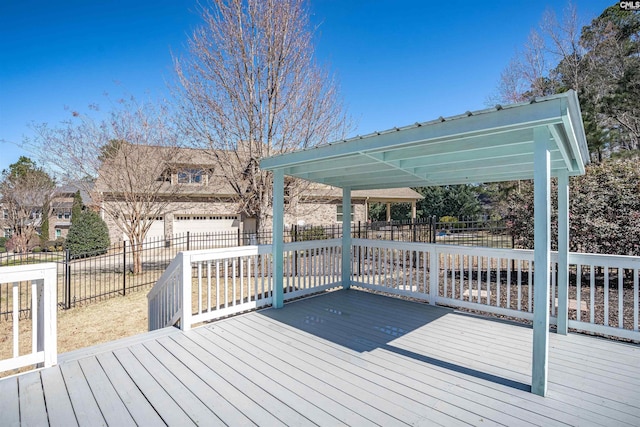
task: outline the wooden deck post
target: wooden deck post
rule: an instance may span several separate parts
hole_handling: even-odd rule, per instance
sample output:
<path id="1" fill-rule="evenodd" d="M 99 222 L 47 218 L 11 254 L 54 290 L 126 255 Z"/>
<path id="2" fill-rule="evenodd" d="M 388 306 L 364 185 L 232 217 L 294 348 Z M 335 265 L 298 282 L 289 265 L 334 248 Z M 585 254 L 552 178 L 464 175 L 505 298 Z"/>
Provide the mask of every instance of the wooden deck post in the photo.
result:
<path id="1" fill-rule="evenodd" d="M 568 283 L 569 279 L 568 268 L 569 236 L 569 185 L 568 172 L 563 169 L 558 175 L 558 279 L 557 333 L 566 335 L 568 330 Z"/>
<path id="2" fill-rule="evenodd" d="M 546 126 L 533 128 L 535 146 L 534 151 L 534 267 L 535 271 L 534 280 L 534 306 L 533 329 L 532 370 L 532 393 L 545 397 L 547 390 L 548 362 L 549 298 L 550 235 L 550 151 L 548 145 L 550 133 Z"/>
<path id="3" fill-rule="evenodd" d="M 343 188 L 342 213 L 342 228 L 343 232 L 342 241 L 342 275 L 341 277 L 343 289 L 349 289 L 351 280 L 351 192 L 350 188 Z"/>
<path id="4" fill-rule="evenodd" d="M 273 288 L 273 308 L 282 308 L 284 299 L 283 278 L 283 256 L 284 244 L 283 240 L 284 216 L 284 171 L 281 169 L 275 169 L 273 172 L 273 239 L 272 247 L 273 253 L 273 269 L 274 273 Z"/>

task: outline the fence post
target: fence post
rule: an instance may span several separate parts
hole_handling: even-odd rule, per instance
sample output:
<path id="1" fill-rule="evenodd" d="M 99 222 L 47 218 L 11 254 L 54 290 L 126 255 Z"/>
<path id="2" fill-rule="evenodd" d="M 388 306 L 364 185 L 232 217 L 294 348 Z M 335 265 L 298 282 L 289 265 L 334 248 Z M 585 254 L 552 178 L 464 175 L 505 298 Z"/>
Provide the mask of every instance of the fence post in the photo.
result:
<path id="1" fill-rule="evenodd" d="M 237 246 L 242 246 L 241 239 L 241 232 L 239 227 L 238 226 L 237 233 Z"/>
<path id="2" fill-rule="evenodd" d="M 416 219 L 412 219 L 412 224 L 413 240 L 411 241 L 416 242 L 417 240 L 417 228 Z"/>
<path id="3" fill-rule="evenodd" d="M 71 306 L 71 283 L 70 250 L 65 248 L 64 272 L 65 290 L 65 308 L 70 310 Z"/>
<path id="4" fill-rule="evenodd" d="M 186 233 L 186 241 L 187 251 L 191 250 L 190 249 L 190 233 L 188 230 Z"/>
<path id="5" fill-rule="evenodd" d="M 126 273 L 127 267 L 126 269 L 127 264 L 126 253 L 126 240 L 123 240 L 123 290 L 123 296 L 126 296 Z"/>
<path id="6" fill-rule="evenodd" d="M 434 214 L 431 218 L 431 229 L 432 243 L 436 244 L 436 218 Z"/>

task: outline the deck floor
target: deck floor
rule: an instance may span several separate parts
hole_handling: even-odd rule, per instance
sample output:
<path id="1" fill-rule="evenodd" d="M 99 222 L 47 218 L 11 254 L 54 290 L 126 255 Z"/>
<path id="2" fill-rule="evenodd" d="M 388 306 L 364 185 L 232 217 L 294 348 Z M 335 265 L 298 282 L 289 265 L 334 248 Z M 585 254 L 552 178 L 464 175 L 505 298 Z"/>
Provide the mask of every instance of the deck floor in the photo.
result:
<path id="1" fill-rule="evenodd" d="M 142 335 L 122 342 L 68 355 L 55 367 L 0 380 L 0 425 L 118 426 L 137 425 L 330 425 L 483 425 L 594 425 L 640 426 L 640 346 L 573 334 L 568 336 L 550 335 L 549 393 L 545 399 L 529 393 L 532 332 L 531 328 L 355 290 L 333 292 L 288 304 L 281 310 L 268 309 L 215 322 L 184 333 L 176 329 Z"/>

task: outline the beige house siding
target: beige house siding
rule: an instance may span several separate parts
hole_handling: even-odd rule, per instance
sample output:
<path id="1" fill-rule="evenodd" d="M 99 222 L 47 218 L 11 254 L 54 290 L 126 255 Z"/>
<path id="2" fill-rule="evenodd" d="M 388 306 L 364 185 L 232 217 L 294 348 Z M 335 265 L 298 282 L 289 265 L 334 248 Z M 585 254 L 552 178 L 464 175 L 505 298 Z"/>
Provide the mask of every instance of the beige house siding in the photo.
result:
<path id="1" fill-rule="evenodd" d="M 237 205 L 231 202 L 202 202 L 193 201 L 189 202 L 173 202 L 168 204 L 162 215 L 165 235 L 174 235 L 173 222 L 177 215 L 238 215 L 243 219 L 240 223 L 242 228 L 247 227 L 247 231 L 252 231 L 251 219 L 243 218 L 237 211 Z M 287 208 L 285 215 L 285 222 L 288 227 L 299 224 L 310 225 L 337 225 L 337 206 L 341 204 L 340 200 L 323 202 L 303 202 Z M 113 218 L 103 211 L 102 216 L 109 228 L 111 243 L 123 241 L 123 234 Z M 354 222 L 366 221 L 366 205 L 365 200 L 351 200 L 354 208 Z M 271 215 L 269 215 L 263 229 L 270 230 L 272 225 Z M 116 203 L 120 202 L 111 201 L 104 204 Z"/>

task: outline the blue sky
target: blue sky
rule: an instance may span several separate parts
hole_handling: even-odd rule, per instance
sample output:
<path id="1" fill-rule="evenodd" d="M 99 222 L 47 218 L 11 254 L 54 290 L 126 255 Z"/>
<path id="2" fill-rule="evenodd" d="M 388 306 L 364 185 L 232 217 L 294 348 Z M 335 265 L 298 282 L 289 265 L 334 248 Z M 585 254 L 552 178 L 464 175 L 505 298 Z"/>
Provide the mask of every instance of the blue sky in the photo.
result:
<path id="1" fill-rule="evenodd" d="M 356 124 L 355 135 L 485 108 L 488 96 L 494 92 L 501 72 L 517 49 L 522 47 L 529 33 L 539 22 L 546 7 L 561 15 L 565 3 L 558 0 L 534 1 L 494 1 L 310 0 L 311 22 L 318 27 L 316 35 L 316 57 L 337 76 L 345 103 Z M 19 147 L 24 138 L 31 136 L 30 123 L 59 123 L 71 114 L 65 108 L 86 112 L 88 105 L 96 103 L 107 109 L 105 93 L 113 97 L 132 95 L 138 98 L 168 96 L 167 82 L 173 79 L 171 52 L 182 53 L 188 34 L 199 22 L 195 0 L 136 0 L 82 1 L 2 0 L 0 4 L 0 171 L 17 160 L 20 155 L 32 155 Z M 581 17 L 586 24 L 614 1 L 585 0 L 576 4 Z"/>

